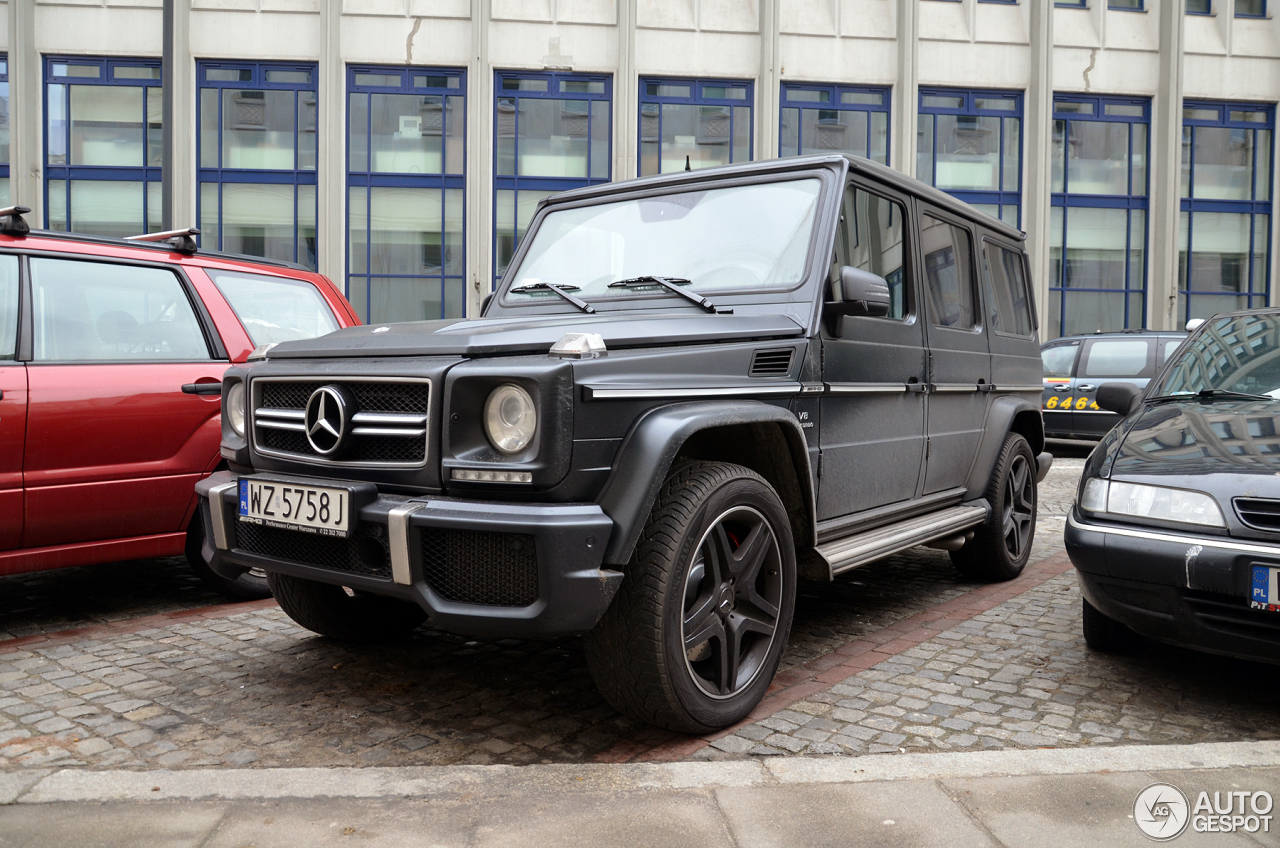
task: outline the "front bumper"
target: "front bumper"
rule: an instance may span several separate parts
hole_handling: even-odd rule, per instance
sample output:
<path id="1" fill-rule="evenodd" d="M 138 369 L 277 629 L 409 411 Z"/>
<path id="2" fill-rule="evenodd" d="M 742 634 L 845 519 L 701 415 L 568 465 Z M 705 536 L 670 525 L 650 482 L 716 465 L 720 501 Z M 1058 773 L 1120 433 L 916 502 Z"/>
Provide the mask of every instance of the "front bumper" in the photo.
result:
<path id="1" fill-rule="evenodd" d="M 210 567 L 229 578 L 254 567 L 418 603 L 442 629 L 459 634 L 507 637 L 536 637 L 591 630 L 610 603 L 624 575 L 600 567 L 613 523 L 597 505 L 504 503 L 378 494 L 358 512 L 359 526 L 348 540 L 240 523 L 238 513 L 238 474 L 223 470 L 197 484 L 202 510 L 207 508 L 214 552 Z M 323 485 L 332 481 L 269 476 L 302 484 Z"/>
<path id="2" fill-rule="evenodd" d="M 1143 635 L 1164 642 L 1240 658 L 1280 663 L 1280 613 L 1250 609 L 1249 601 L 1253 565 L 1280 567 L 1280 545 L 1245 541 L 1222 536 L 1200 535 L 1132 525 L 1115 525 L 1084 518 L 1073 508 L 1064 533 L 1067 551 L 1077 571 L 1082 595 L 1101 613 Z"/>

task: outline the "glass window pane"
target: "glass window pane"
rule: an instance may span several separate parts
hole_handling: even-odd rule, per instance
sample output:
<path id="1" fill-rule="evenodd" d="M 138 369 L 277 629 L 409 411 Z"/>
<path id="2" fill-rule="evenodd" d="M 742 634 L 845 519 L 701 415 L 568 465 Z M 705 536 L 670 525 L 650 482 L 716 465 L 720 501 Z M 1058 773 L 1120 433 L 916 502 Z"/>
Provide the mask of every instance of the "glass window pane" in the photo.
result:
<path id="1" fill-rule="evenodd" d="M 519 131 L 517 173 L 522 176 L 567 177 L 587 178 L 587 167 L 589 116 L 589 100 L 557 100 L 528 98 L 519 101 L 518 127 Z"/>
<path id="2" fill-rule="evenodd" d="M 1254 215 L 1253 252 L 1251 274 L 1251 290 L 1258 294 L 1265 294 L 1267 289 L 1267 280 L 1269 264 L 1269 252 L 1270 216 L 1264 214 Z"/>
<path id="3" fill-rule="evenodd" d="M 354 85 L 359 86 L 384 87 L 399 87 L 402 83 L 402 78 L 400 74 L 384 74 L 358 73 L 354 75 Z"/>
<path id="4" fill-rule="evenodd" d="M 1139 104 L 1128 104 L 1106 103 L 1104 111 L 1107 116 L 1124 117 L 1145 117 L 1145 110 L 1143 105 Z"/>
<path id="5" fill-rule="evenodd" d="M 1144 124 L 1130 124 L 1131 132 L 1131 194 L 1135 196 L 1146 196 L 1147 190 L 1148 127 Z"/>
<path id="6" fill-rule="evenodd" d="M 749 107 L 733 107 L 733 148 L 731 158 L 731 162 L 745 162 L 751 160 L 751 135 L 752 131 L 751 118 L 751 111 Z"/>
<path id="7" fill-rule="evenodd" d="M 10 159 L 9 149 L 10 145 L 9 94 L 9 84 L 6 80 L 0 83 L 0 163 L 8 163 Z"/>
<path id="8" fill-rule="evenodd" d="M 143 212 L 144 185 L 140 181 L 72 180 L 71 185 L 71 199 L 70 222 L 72 231 L 86 234 L 119 237 L 141 234 L 146 231 Z"/>
<path id="9" fill-rule="evenodd" d="M 917 178 L 929 184 L 934 184 L 934 159 L 933 152 L 934 148 L 935 124 L 934 116 L 930 114 L 919 114 L 917 118 Z"/>
<path id="10" fill-rule="evenodd" d="M 369 147 L 368 143 L 369 119 L 369 93 L 351 93 L 349 97 L 348 110 L 348 143 L 347 147 L 350 171 L 366 173 L 369 169 Z"/>
<path id="11" fill-rule="evenodd" d="M 348 197 L 348 266 L 351 274 L 368 274 L 368 231 L 367 188 L 360 186 L 350 186 Z"/>
<path id="12" fill-rule="evenodd" d="M 209 270 L 209 274 L 233 310 L 255 346 L 320 336 L 338 330 L 338 324 L 329 306 L 315 286 L 306 281 L 239 272 Z"/>
<path id="13" fill-rule="evenodd" d="M 863 157 L 868 157 L 868 118 L 870 113 L 850 110 L 804 109 L 801 114 L 801 154 L 836 152 L 842 152 Z"/>
<path id="14" fill-rule="evenodd" d="M 702 85 L 702 97 L 708 99 L 719 99 L 742 100 L 746 100 L 746 91 L 744 88 L 714 85 Z"/>
<path id="15" fill-rule="evenodd" d="M 922 97 L 922 105 L 928 108 L 951 109 L 960 109 L 964 108 L 964 96 L 959 96 L 926 95 Z"/>
<path id="16" fill-rule="evenodd" d="M 1003 122 L 1004 130 L 1004 147 L 1003 160 L 1004 166 L 1002 191 L 1020 191 L 1021 162 L 1020 155 L 1020 119 L 1014 118 L 1004 118 Z"/>
<path id="17" fill-rule="evenodd" d="M 1184 125 L 1182 129 L 1181 166 L 1181 192 L 1180 197 L 1186 198 L 1190 196 L 1191 153 L 1193 128 Z"/>
<path id="18" fill-rule="evenodd" d="M 10 180 L 8 176 L 0 177 L 0 203 L 7 206 L 11 203 Z"/>
<path id="19" fill-rule="evenodd" d="M 890 289 L 890 310 L 887 317 L 902 320 L 912 307 L 905 283 L 904 269 L 903 208 L 898 204 L 856 187 L 846 190 L 843 200 L 843 219 L 837 234 L 835 254 L 829 278 L 833 299 L 842 296 L 839 288 L 840 270 L 846 265 L 868 271 L 884 278 Z"/>
<path id="20" fill-rule="evenodd" d="M 88 78 L 97 79 L 101 77 L 101 68 L 97 65 L 55 64 L 52 67 L 52 75 L 56 77 Z"/>
<path id="21" fill-rule="evenodd" d="M 1236 16 L 1262 17 L 1265 13 L 1265 0 L 1236 0 L 1235 12 Z"/>
<path id="22" fill-rule="evenodd" d="M 998 332 L 1020 335 L 1029 335 L 1032 330 L 1029 302 L 1025 279 L 1025 271 L 1021 255 L 994 244 L 987 242 L 985 253 L 986 284 L 989 327 Z"/>
<path id="23" fill-rule="evenodd" d="M 1020 229 L 1020 206 L 1016 204 L 1004 204 L 1001 208 L 1000 218 L 1004 223 L 1008 224 L 1016 229 Z"/>
<path id="24" fill-rule="evenodd" d="M 1079 348 L 1079 342 L 1072 342 L 1042 349 L 1041 353 L 1042 363 L 1042 372 L 1044 377 L 1068 378 L 1072 376 L 1072 371 Z"/>
<path id="25" fill-rule="evenodd" d="M 442 303 L 441 280 L 428 278 L 407 279 L 372 277 L 369 282 L 370 320 L 375 323 L 390 321 L 434 320 L 441 319 L 443 310 Z"/>
<path id="26" fill-rule="evenodd" d="M 313 91 L 298 91 L 298 169 L 305 171 L 309 170 L 314 171 L 316 167 L 317 145 L 317 93 Z"/>
<path id="27" fill-rule="evenodd" d="M 608 179 L 610 172 L 610 149 L 609 145 L 610 105 L 607 101 L 591 101 L 590 145 L 591 149 L 590 178 L 595 179 Z"/>
<path id="28" fill-rule="evenodd" d="M 461 189 L 446 189 L 443 193 L 444 208 L 443 219 L 443 249 L 442 258 L 444 275 L 461 275 L 464 270 L 466 255 L 464 237 L 465 190 Z"/>
<path id="29" fill-rule="evenodd" d="M 662 104 L 661 109 L 662 133 L 661 172 L 666 173 L 684 170 L 687 161 L 692 169 L 728 164 L 730 160 L 731 107 L 676 104 Z"/>
<path id="30" fill-rule="evenodd" d="M 1193 169 L 1193 196 L 1198 199 L 1217 199 L 1246 200 L 1251 199 L 1254 130 L 1237 128 L 1199 126 L 1194 128 L 1195 137 Z"/>
<path id="31" fill-rule="evenodd" d="M 872 105 L 880 106 L 884 105 L 884 94 L 877 92 L 843 92 L 841 95 L 841 104 Z"/>
<path id="32" fill-rule="evenodd" d="M 217 250 L 221 249 L 219 221 L 219 187 L 217 183 L 205 182 L 200 184 L 200 221 L 199 226 L 201 230 L 200 243 L 206 249 Z"/>
<path id="33" fill-rule="evenodd" d="M 1062 120 L 1054 120 L 1051 144 L 1051 191 L 1057 193 L 1064 192 L 1064 170 L 1067 122 Z"/>
<path id="34" fill-rule="evenodd" d="M 46 160 L 48 164 L 67 165 L 67 115 L 66 92 L 67 86 L 52 84 L 46 86 L 46 107 L 48 113 L 46 135 Z"/>
<path id="35" fill-rule="evenodd" d="M 446 97 L 445 134 L 444 146 L 445 150 L 445 173 L 458 174 L 463 173 L 465 164 L 465 148 L 464 144 L 466 123 L 465 117 L 464 98 L 460 96 Z"/>
<path id="36" fill-rule="evenodd" d="M 1187 0 L 1186 9 L 1187 13 L 1200 14 L 1209 14 L 1211 9 L 1211 0 Z"/>
<path id="37" fill-rule="evenodd" d="M 1248 292 L 1248 268 L 1250 223 L 1248 214 L 1195 212 L 1191 216 L 1191 251 L 1188 286 L 1190 290 L 1202 292 Z"/>
<path id="38" fill-rule="evenodd" d="M 53 230 L 68 231 L 69 227 L 67 212 L 67 199 L 66 195 L 68 188 L 67 182 L 63 180 L 49 180 L 47 184 L 47 201 L 48 205 L 47 214 L 49 228 Z"/>
<path id="39" fill-rule="evenodd" d="M 112 74 L 113 79 L 127 79 L 160 80 L 161 76 L 161 69 L 154 67 L 136 67 L 118 66 L 113 69 Z"/>
<path id="40" fill-rule="evenodd" d="M 1000 190 L 1000 118 L 963 115 L 937 115 L 937 159 L 935 167 L 935 185 L 939 188 L 955 190 Z"/>
<path id="41" fill-rule="evenodd" d="M 163 210 L 162 183 L 158 181 L 149 181 L 146 185 L 146 232 L 159 232 L 163 226 Z"/>
<path id="42" fill-rule="evenodd" d="M 18 273 L 18 258 L 12 255 L 0 256 L 0 360 L 14 360 L 16 353 L 16 339 L 18 319 L 19 286 Z"/>
<path id="43" fill-rule="evenodd" d="M 1130 215 L 1130 224 L 1129 275 L 1127 286 L 1132 289 L 1145 289 L 1145 255 L 1146 233 L 1146 210 L 1131 210 Z M 1131 324 L 1131 326 L 1141 326 L 1141 324 Z"/>
<path id="44" fill-rule="evenodd" d="M 1063 292 L 1064 335 L 1099 332 L 1111 332 L 1124 329 L 1124 318 L 1125 296 L 1120 292 L 1096 292 L 1067 290 Z"/>
<path id="45" fill-rule="evenodd" d="M 144 163 L 144 88 L 135 86 L 70 86 L 71 142 L 70 165 L 143 167 Z"/>
<path id="46" fill-rule="evenodd" d="M 147 152 L 146 159 L 148 167 L 162 167 L 163 153 L 163 93 L 161 87 L 153 86 L 146 89 L 146 136 Z"/>
<path id="47" fill-rule="evenodd" d="M 176 276 L 170 271 L 155 268 L 34 257 L 30 262 L 34 305 L 34 353 L 36 361 L 150 360 L 169 361 L 208 360 L 209 354 L 203 335 L 186 294 Z"/>
<path id="48" fill-rule="evenodd" d="M 1188 288 L 1188 258 L 1190 226 L 1190 212 L 1182 211 L 1179 218 L 1178 269 L 1178 290 L 1183 291 Z M 1179 315 L 1183 314 L 1180 310 Z"/>
<path id="49" fill-rule="evenodd" d="M 1129 127 L 1127 123 L 1089 121 L 1070 121 L 1069 126 L 1069 138 L 1067 146 L 1067 189 L 1073 194 L 1108 195 L 1128 195 L 1129 165 Z"/>
<path id="50" fill-rule="evenodd" d="M 605 84 L 603 80 L 562 80 L 560 83 L 560 93 L 605 94 Z"/>
<path id="51" fill-rule="evenodd" d="M 266 82 L 270 84 L 306 85 L 311 82 L 311 72 L 306 70 L 274 70 L 268 69 L 265 73 Z"/>
<path id="52" fill-rule="evenodd" d="M 222 164 L 223 168 L 286 170 L 295 169 L 295 91 L 227 89 L 222 92 Z M 224 196 L 224 205 L 230 201 Z"/>
<path id="53" fill-rule="evenodd" d="M 825 90 L 789 89 L 785 96 L 787 100 L 793 102 L 820 103 L 826 103 L 830 102 L 831 96 L 831 91 Z"/>
<path id="54" fill-rule="evenodd" d="M 548 81 L 544 79 L 508 78 L 502 80 L 502 89 L 508 91 L 520 91 L 543 92 L 548 91 Z"/>
<path id="55" fill-rule="evenodd" d="M 442 317 L 446 319 L 456 319 L 464 317 L 465 305 L 465 287 L 463 281 L 446 279 L 443 284 L 444 296 L 443 313 Z"/>
<path id="56" fill-rule="evenodd" d="M 972 328 L 975 324 L 973 281 L 970 234 L 965 230 L 926 215 L 921 218 L 921 241 L 925 262 L 926 283 L 930 304 L 930 316 L 933 323 L 940 326 L 962 329 Z"/>
<path id="57" fill-rule="evenodd" d="M 225 251 L 294 262 L 295 250 L 295 194 L 293 185 L 279 185 L 222 183 L 222 244 Z"/>
<path id="58" fill-rule="evenodd" d="M 297 186 L 297 252 L 294 261 L 313 270 L 317 268 L 316 243 L 316 221 L 317 209 L 316 186 L 302 184 Z"/>
<path id="59" fill-rule="evenodd" d="M 253 78 L 253 73 L 252 69 L 246 68 L 241 69 L 229 68 L 207 68 L 205 75 L 205 79 L 210 82 L 251 82 Z"/>
<path id="60" fill-rule="evenodd" d="M 218 168 L 220 163 L 219 150 L 219 93 L 217 89 L 205 88 L 200 90 L 200 168 Z"/>
<path id="61" fill-rule="evenodd" d="M 415 75 L 413 79 L 413 86 L 419 88 L 443 88 L 456 89 L 460 87 L 461 78 L 457 76 L 433 75 Z"/>
<path id="62" fill-rule="evenodd" d="M 1093 115 L 1095 111 L 1094 103 L 1088 102 L 1062 101 L 1055 101 L 1054 106 L 1054 112 L 1061 113 L 1087 115 Z"/>
<path id="63" fill-rule="evenodd" d="M 535 212 L 539 202 L 554 193 L 550 191 L 522 190 L 518 192 L 502 191 L 497 192 L 497 235 L 498 249 L 497 254 L 497 275 L 505 273 L 507 267 Z"/>
<path id="64" fill-rule="evenodd" d="M 1017 102 L 1015 99 L 1003 98 L 977 97 L 975 100 L 974 108 L 980 110 L 1007 111 L 1016 111 L 1017 107 Z"/>
<path id="65" fill-rule="evenodd" d="M 801 110 L 794 108 L 782 108 L 780 112 L 780 157 L 794 156 L 799 154 L 800 134 L 800 122 Z"/>
<path id="66" fill-rule="evenodd" d="M 1229 114 L 1229 120 L 1233 122 L 1243 122 L 1268 123 L 1268 113 L 1260 111 L 1249 111 L 1231 110 Z"/>
<path id="67" fill-rule="evenodd" d="M 870 117 L 870 147 L 869 158 L 881 164 L 888 164 L 888 114 L 884 112 L 871 112 Z"/>
<path id="68" fill-rule="evenodd" d="M 1215 108 L 1191 107 L 1184 107 L 1183 112 L 1184 120 L 1211 121 L 1216 121 L 1220 120 L 1221 113 L 1219 109 Z"/>
<path id="69" fill-rule="evenodd" d="M 648 83 L 646 86 L 646 92 L 647 96 L 682 98 L 688 98 L 692 97 L 692 90 L 690 86 L 684 85 L 663 84 L 657 83 Z"/>
<path id="70" fill-rule="evenodd" d="M 498 98 L 496 105 L 495 133 L 496 145 L 497 175 L 516 175 L 516 148 L 515 143 L 517 123 L 516 99 L 512 98 Z"/>
<path id="71" fill-rule="evenodd" d="M 1125 289 L 1126 271 L 1126 238 L 1128 230 L 1127 209 L 1070 208 L 1066 215 L 1064 287 L 1092 289 Z"/>
<path id="72" fill-rule="evenodd" d="M 443 149 L 444 97 L 435 95 L 371 94 L 370 98 L 369 119 L 371 126 L 371 171 L 381 173 L 435 174 L 443 171 Z"/>
<path id="73" fill-rule="evenodd" d="M 1255 199 L 1262 201 L 1270 200 L 1271 194 L 1272 130 L 1256 130 L 1256 176 Z"/>
<path id="74" fill-rule="evenodd" d="M 443 231 L 441 190 L 391 187 L 374 187 L 370 190 L 369 241 L 369 270 L 371 274 L 418 276 L 441 274 L 443 259 Z"/>
<path id="75" fill-rule="evenodd" d="M 640 109 L 640 127 L 641 131 L 640 146 L 640 175 L 645 176 L 657 174 L 661 172 L 660 147 L 660 138 L 661 106 L 656 103 L 642 103 Z"/>

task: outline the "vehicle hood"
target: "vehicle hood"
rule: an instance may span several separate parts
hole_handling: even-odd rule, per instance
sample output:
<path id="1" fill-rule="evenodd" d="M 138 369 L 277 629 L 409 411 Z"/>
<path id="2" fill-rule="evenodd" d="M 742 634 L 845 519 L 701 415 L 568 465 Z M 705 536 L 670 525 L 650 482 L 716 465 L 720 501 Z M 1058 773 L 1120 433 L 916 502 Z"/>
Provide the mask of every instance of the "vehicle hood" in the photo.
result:
<path id="1" fill-rule="evenodd" d="M 600 315 L 574 315 L 566 314 L 453 321 L 449 320 L 398 323 L 347 328 L 318 338 L 283 343 L 269 351 L 269 359 L 454 355 L 468 357 L 544 353 L 567 332 L 601 334 L 608 349 L 792 337 L 804 334 L 804 328 L 786 315 L 675 314 L 664 312 L 644 314 Z"/>
<path id="2" fill-rule="evenodd" d="M 1112 476 L 1137 477 L 1152 475 L 1192 475 L 1266 476 L 1274 479 L 1273 491 L 1280 496 L 1280 400 L 1202 402 L 1190 400 L 1145 405 L 1132 423 L 1124 421 L 1118 426 L 1126 431 L 1112 464 Z"/>

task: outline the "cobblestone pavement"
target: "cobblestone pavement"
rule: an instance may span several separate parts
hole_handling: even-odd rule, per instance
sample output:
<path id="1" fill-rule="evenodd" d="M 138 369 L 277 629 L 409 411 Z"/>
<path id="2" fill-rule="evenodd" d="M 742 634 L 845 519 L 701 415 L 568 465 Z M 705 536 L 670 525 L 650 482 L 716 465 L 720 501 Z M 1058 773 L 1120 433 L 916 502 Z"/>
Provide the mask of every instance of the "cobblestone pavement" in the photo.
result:
<path id="1" fill-rule="evenodd" d="M 761 714 L 727 734 L 698 739 L 657 731 L 620 716 L 599 698 L 586 670 L 579 641 L 472 640 L 421 627 L 410 640 L 392 645 L 345 646 L 305 632 L 269 603 L 209 610 L 194 608 L 203 591 L 190 584 L 178 598 L 141 603 L 69 597 L 59 573 L 0 581 L 0 588 L 21 587 L 0 602 L 0 771 L 55 765 L 96 769 L 564 762 L 667 758 L 717 759 L 770 754 L 806 754 L 1233 740 L 1280 737 L 1280 719 L 1273 710 L 1280 684 L 1266 667 L 1152 645 L 1129 657 L 1106 657 L 1086 652 L 1080 632 L 1078 592 L 1061 555 L 1061 518 L 1074 493 L 1084 450 L 1059 461 L 1041 489 L 1041 517 L 1033 560 L 1042 560 L 1017 581 L 985 587 L 960 581 L 944 553 L 921 548 L 858 570 L 835 584 L 803 586 L 784 668 Z M 58 636 L 58 626 L 110 623 L 114 623 Z M 167 580 L 187 585 L 172 568 Z"/>

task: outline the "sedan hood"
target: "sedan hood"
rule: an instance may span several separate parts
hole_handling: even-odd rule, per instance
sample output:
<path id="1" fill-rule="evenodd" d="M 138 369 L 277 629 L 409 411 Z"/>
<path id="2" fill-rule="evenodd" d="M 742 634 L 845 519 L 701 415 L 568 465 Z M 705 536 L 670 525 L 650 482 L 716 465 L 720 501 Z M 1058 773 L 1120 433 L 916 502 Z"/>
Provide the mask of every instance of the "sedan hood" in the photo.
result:
<path id="1" fill-rule="evenodd" d="M 1180 474 L 1203 475 L 1215 474 L 1275 476 L 1280 473 L 1280 400 L 1217 401 L 1211 402 L 1188 400 L 1146 405 L 1125 435 L 1113 465 L 1113 475 L 1135 476 Z"/>
<path id="2" fill-rule="evenodd" d="M 427 321 L 351 327 L 314 339 L 284 343 L 270 350 L 270 359 L 323 357 L 408 356 L 456 355 L 468 357 L 544 353 L 567 332 L 601 334 L 608 349 L 662 345 L 710 343 L 743 339 L 787 338 L 802 335 L 805 329 L 786 315 L 740 315 L 718 314 L 682 315 L 665 312 L 660 314 L 590 315 L 559 315 L 447 321 Z"/>

